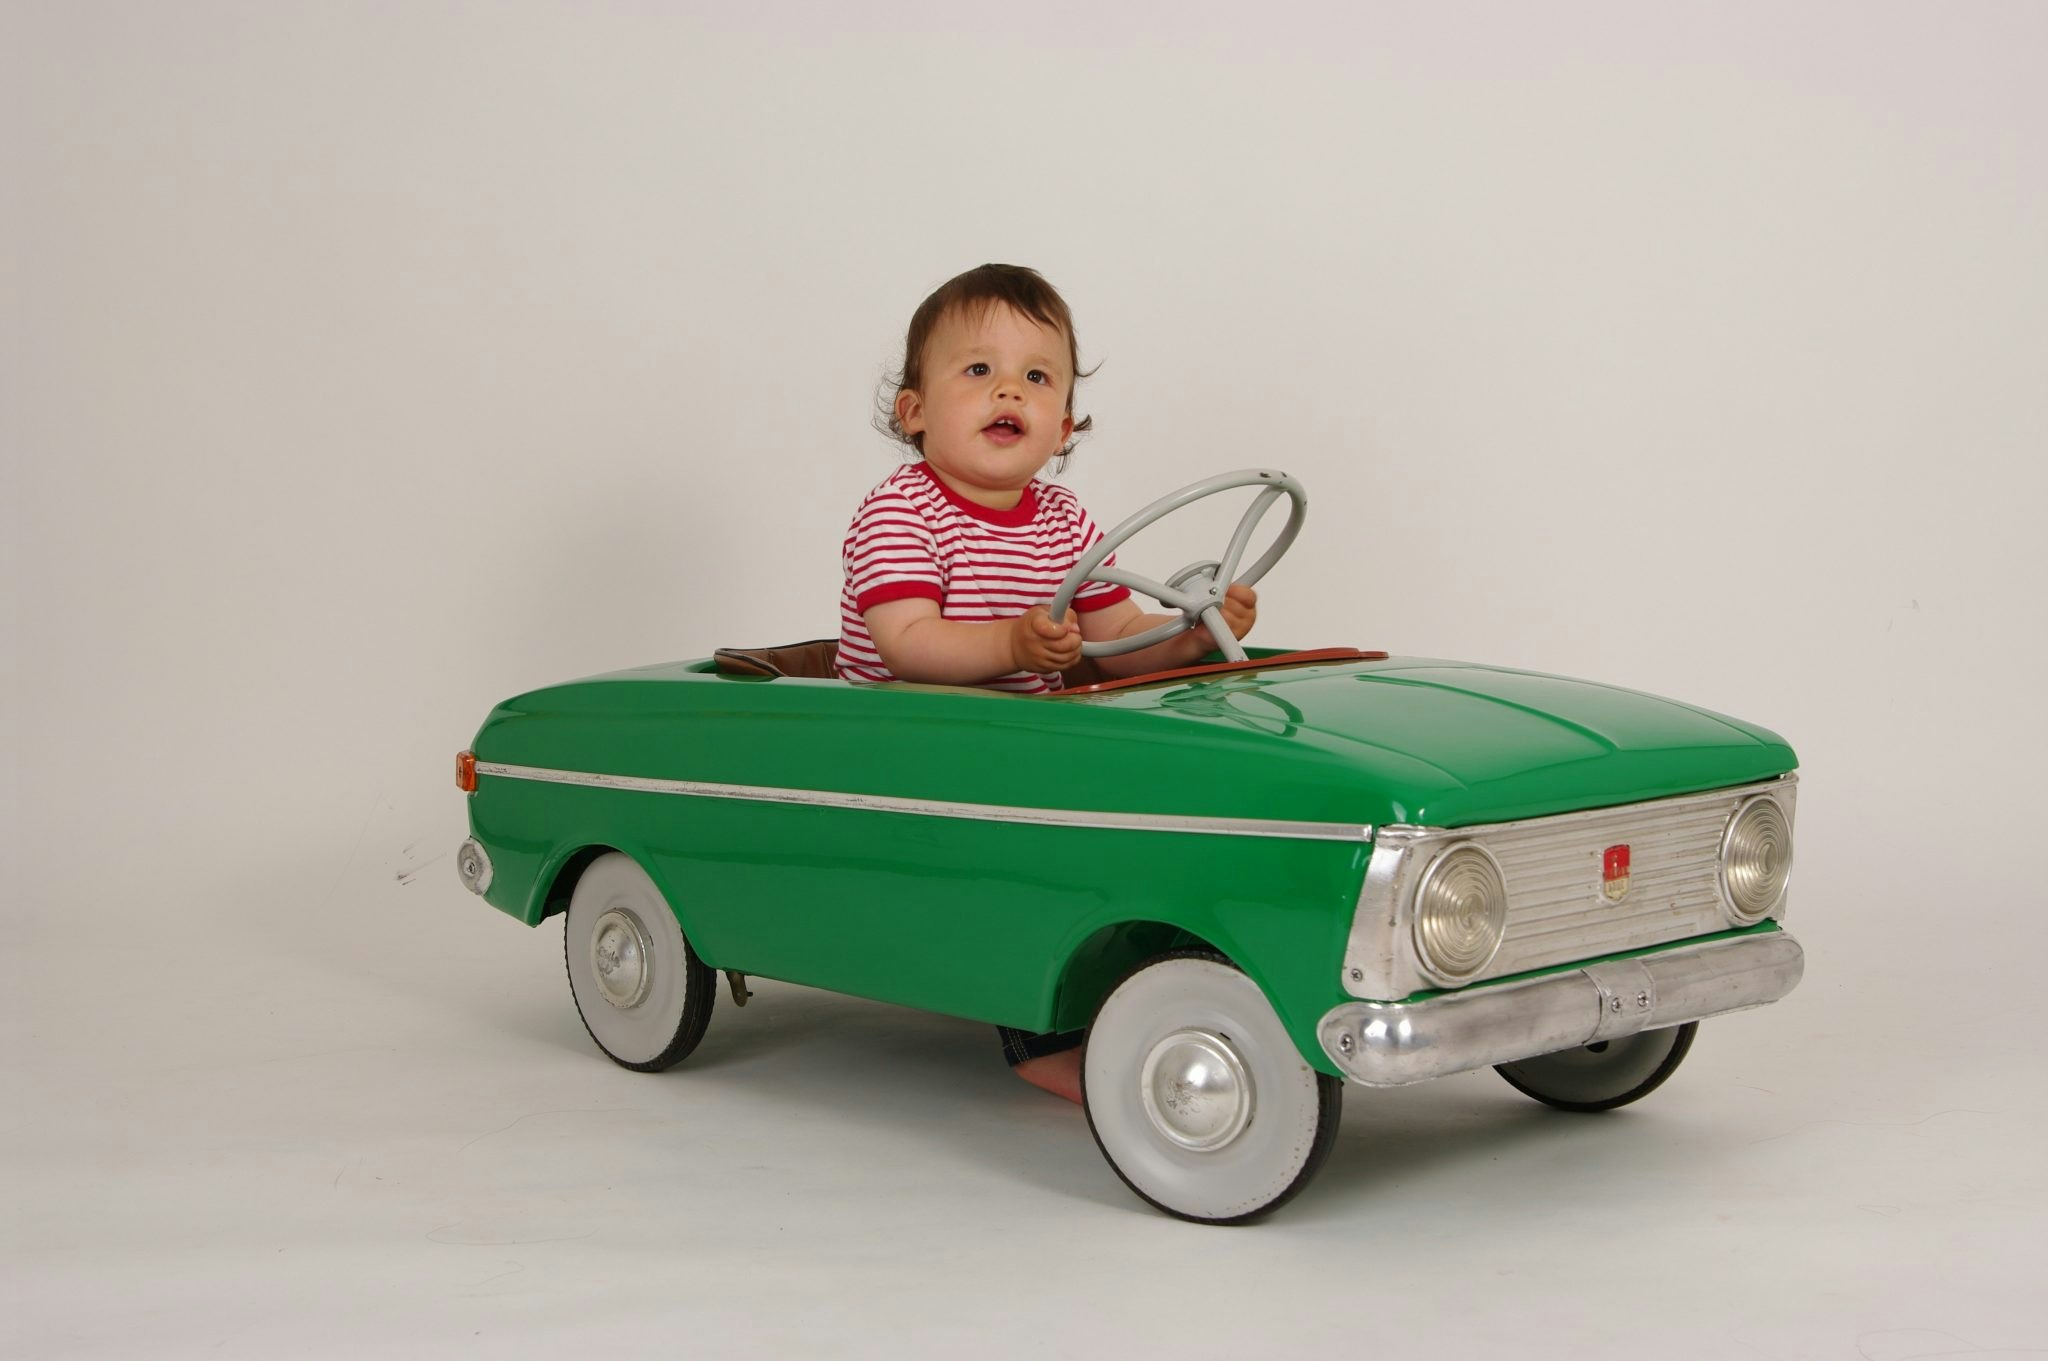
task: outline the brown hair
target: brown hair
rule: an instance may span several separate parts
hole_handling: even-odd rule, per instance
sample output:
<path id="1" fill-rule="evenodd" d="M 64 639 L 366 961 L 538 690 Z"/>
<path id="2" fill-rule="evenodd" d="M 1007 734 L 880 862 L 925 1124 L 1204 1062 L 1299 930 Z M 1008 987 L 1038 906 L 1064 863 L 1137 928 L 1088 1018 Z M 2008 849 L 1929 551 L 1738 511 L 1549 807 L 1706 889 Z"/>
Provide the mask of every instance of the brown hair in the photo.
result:
<path id="1" fill-rule="evenodd" d="M 895 398 L 904 391 L 923 388 L 923 351 L 939 321 L 958 312 L 979 316 L 995 305 L 1005 305 L 1038 324 L 1058 331 L 1066 337 L 1073 378 L 1067 397 L 1066 415 L 1073 416 L 1075 394 L 1080 379 L 1095 372 L 1080 370 L 1077 343 L 1070 310 L 1058 291 L 1032 268 L 990 262 L 953 277 L 924 299 L 912 316 L 906 335 L 903 370 L 880 405 L 877 424 L 884 433 L 922 453 L 922 435 L 905 432 L 895 413 Z M 1071 438 L 1052 461 L 1055 472 L 1061 470 L 1076 444 Z M 1092 429 L 1092 417 L 1084 417 L 1075 422 L 1072 433 L 1078 435 Z"/>

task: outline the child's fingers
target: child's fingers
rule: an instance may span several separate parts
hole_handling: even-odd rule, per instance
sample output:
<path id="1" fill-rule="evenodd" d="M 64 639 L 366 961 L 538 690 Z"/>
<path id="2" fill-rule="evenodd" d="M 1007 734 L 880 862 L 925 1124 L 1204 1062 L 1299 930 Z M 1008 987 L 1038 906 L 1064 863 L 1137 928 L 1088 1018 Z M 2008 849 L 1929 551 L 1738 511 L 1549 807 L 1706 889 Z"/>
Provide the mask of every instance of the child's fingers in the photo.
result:
<path id="1" fill-rule="evenodd" d="M 1058 639 L 1078 629 L 1071 613 L 1064 615 L 1061 621 L 1056 623 L 1051 618 L 1049 610 L 1044 606 L 1034 607 L 1030 612 L 1032 627 L 1040 636 L 1050 639 Z"/>
<path id="2" fill-rule="evenodd" d="M 1234 583 L 1227 590 L 1223 610 L 1226 622 L 1235 636 L 1242 638 L 1257 618 L 1256 593 L 1251 587 Z"/>
<path id="3" fill-rule="evenodd" d="M 1076 616 L 1070 612 L 1058 623 L 1053 622 L 1046 606 L 1035 606 L 1015 621 L 1017 630 L 1014 652 L 1021 669 L 1044 672 L 1063 670 L 1075 663 L 1081 654 L 1082 638 Z"/>

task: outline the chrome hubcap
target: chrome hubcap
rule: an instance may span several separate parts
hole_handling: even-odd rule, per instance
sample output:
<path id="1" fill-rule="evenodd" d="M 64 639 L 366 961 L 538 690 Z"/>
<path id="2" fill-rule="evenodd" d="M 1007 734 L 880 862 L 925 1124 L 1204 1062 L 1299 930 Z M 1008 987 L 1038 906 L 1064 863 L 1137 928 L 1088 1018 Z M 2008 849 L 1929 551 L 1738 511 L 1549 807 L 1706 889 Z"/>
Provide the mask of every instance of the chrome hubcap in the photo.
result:
<path id="1" fill-rule="evenodd" d="M 1164 1037 L 1148 1053 L 1140 1077 L 1143 1105 L 1155 1129 L 1174 1144 L 1193 1151 L 1213 1151 L 1231 1144 L 1247 1126 L 1253 1113 L 1254 1091 L 1248 1071 L 1228 1039 L 1212 1032 L 1187 1028 Z"/>
<path id="2" fill-rule="evenodd" d="M 600 916 L 593 929 L 590 951 L 592 972 L 606 1001 L 621 1010 L 632 1009 L 646 998 L 651 986 L 651 942 L 641 921 L 629 911 L 615 907 Z"/>

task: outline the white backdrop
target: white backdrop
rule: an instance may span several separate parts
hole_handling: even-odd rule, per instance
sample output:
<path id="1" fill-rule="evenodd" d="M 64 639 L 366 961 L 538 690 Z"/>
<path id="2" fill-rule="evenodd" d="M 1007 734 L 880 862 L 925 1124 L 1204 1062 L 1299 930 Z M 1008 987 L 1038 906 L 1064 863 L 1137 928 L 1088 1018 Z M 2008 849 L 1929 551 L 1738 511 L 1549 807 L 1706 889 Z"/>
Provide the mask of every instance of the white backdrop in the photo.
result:
<path id="1" fill-rule="evenodd" d="M 4 955 L 9 1310 L 37 1351 L 121 1347 L 148 1311 L 81 1323 L 68 1305 L 184 1249 L 173 1232 L 109 1264 L 91 1206 L 173 1205 L 196 1175 L 253 1176 L 247 1143 L 169 1114 L 138 1074 L 208 1067 L 230 1109 L 298 1055 L 575 1040 L 552 949 L 461 893 L 449 857 L 465 828 L 450 762 L 496 699 L 572 675 L 833 631 L 840 534 L 858 497 L 897 462 L 868 420 L 914 303 L 951 273 L 991 259 L 1039 267 L 1074 306 L 1097 429 L 1065 476 L 1105 522 L 1196 475 L 1257 462 L 1296 471 L 1313 497 L 1308 533 L 1264 587 L 1259 643 L 1372 646 L 1579 674 L 1685 698 L 1775 727 L 1804 760 L 1794 926 L 1809 946 L 1808 983 L 1765 1022 L 1739 1022 L 1752 1076 L 1792 1063 L 1853 1122 L 1912 1128 L 1967 1107 L 1985 1118 L 1903 1158 L 2007 1169 L 1925 1199 L 1958 1215 L 1899 1241 L 1973 1246 L 2048 1206 L 2024 1123 L 2046 1113 L 2040 1034 L 2043 608 L 2048 356 L 2048 9 L 2035 4 L 1047 6 L 1000 10 L 891 0 L 869 6 L 13 4 L 4 9 L 5 716 L 8 945 Z M 1786 1356 L 1943 1328 L 1983 1348 L 2045 1345 L 2015 1297 L 1932 1286 L 1911 1319 L 1787 1300 Z M 313 1185 L 355 1155 L 324 1113 L 264 1131 L 276 1185 Z M 1193 529 L 1130 559 L 1170 568 L 1203 546 Z M 1324 1227 L 1363 1241 L 1371 1197 L 1351 1195 Z M 167 1303 L 192 1350 L 219 1340 Z"/>

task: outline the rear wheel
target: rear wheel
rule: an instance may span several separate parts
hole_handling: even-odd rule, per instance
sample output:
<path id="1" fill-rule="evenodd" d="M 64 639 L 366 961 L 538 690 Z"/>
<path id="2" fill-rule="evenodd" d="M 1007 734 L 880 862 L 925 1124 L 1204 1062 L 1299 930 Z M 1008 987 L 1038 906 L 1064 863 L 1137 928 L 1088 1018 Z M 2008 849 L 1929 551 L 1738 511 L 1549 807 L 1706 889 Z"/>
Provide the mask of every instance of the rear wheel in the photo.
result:
<path id="1" fill-rule="evenodd" d="M 1675 1027 L 1652 1030 L 1496 1067 L 1496 1071 L 1511 1085 L 1528 1096 L 1559 1109 L 1578 1112 L 1597 1112 L 1616 1108 L 1644 1097 L 1664 1082 L 1686 1057 L 1698 1028 L 1697 1021 Z"/>
<path id="2" fill-rule="evenodd" d="M 1124 976 L 1098 1009 L 1083 1053 L 1083 1096 L 1091 1131 L 1114 1170 L 1137 1195 L 1170 1214 L 1198 1222 L 1237 1223 L 1268 1213 L 1293 1196 L 1316 1174 L 1334 1143 L 1341 1112 L 1342 1082 L 1307 1065 L 1259 986 L 1230 962 L 1208 951 L 1181 951 L 1156 957 Z"/>
<path id="3" fill-rule="evenodd" d="M 578 879 L 565 919 L 565 963 L 575 1003 L 588 1032 L 607 1056 L 630 1070 L 655 1072 L 672 1066 L 692 1052 L 706 1031 L 716 996 L 714 972 L 696 957 L 668 903 L 644 871 L 631 857 L 614 852 L 595 859 Z"/>

